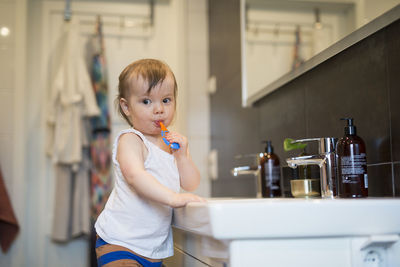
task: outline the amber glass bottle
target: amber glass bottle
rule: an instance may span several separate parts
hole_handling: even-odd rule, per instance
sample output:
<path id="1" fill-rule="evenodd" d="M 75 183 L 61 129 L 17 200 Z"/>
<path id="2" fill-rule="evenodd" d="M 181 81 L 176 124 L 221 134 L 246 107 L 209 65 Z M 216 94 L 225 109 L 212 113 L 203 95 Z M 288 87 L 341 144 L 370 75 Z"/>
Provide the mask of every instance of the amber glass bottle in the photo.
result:
<path id="1" fill-rule="evenodd" d="M 338 170 L 338 196 L 344 198 L 353 198 L 368 197 L 368 184 L 367 167 L 366 148 L 364 142 L 360 137 L 356 135 L 356 128 L 353 124 L 353 118 L 346 118 L 341 120 L 347 120 L 347 125 L 345 128 L 345 136 L 339 140 L 336 147 Z"/>
<path id="2" fill-rule="evenodd" d="M 260 158 L 261 185 L 262 187 L 262 196 L 265 198 L 279 197 L 282 195 L 281 190 L 281 177 L 280 164 L 279 159 L 277 155 L 273 153 L 273 148 L 270 141 L 265 141 L 266 143 L 265 151 Z"/>

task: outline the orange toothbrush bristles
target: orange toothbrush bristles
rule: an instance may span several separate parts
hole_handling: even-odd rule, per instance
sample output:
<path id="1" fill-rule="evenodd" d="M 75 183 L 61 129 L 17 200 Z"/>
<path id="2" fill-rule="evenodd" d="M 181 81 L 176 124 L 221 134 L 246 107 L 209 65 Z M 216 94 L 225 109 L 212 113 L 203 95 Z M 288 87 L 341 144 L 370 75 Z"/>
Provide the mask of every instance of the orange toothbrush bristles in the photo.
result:
<path id="1" fill-rule="evenodd" d="M 161 130 L 165 132 L 167 132 L 168 131 L 164 124 L 161 122 L 159 122 Z"/>

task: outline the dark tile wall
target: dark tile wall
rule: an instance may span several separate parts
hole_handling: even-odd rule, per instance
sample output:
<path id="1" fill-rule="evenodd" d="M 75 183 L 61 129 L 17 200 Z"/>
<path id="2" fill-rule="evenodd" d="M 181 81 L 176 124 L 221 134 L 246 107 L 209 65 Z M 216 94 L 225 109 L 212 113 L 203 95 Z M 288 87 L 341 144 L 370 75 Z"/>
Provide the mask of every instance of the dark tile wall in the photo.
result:
<path id="1" fill-rule="evenodd" d="M 400 197 L 400 165 L 399 163 L 395 163 L 394 165 L 393 163 L 393 174 L 394 186 L 395 196 Z"/>
<path id="2" fill-rule="evenodd" d="M 369 165 L 368 168 L 368 184 L 369 188 L 368 191 L 368 195 L 372 197 L 389 196 L 393 196 L 394 192 L 393 187 L 392 164 L 393 163 L 383 163 L 385 164 Z"/>
<path id="3" fill-rule="evenodd" d="M 318 137 L 326 136 L 341 137 L 345 123 L 340 118 L 350 116 L 354 118 L 358 134 L 365 140 L 367 151 L 370 196 L 400 196 L 400 104 L 400 20 L 394 23 L 352 46 L 260 100 L 251 108 L 241 108 L 240 45 L 240 19 L 239 0 L 209 0 L 210 51 L 210 72 L 217 77 L 217 91 L 211 98 L 211 146 L 219 152 L 219 179 L 212 183 L 212 195 L 216 197 L 223 196 L 255 196 L 255 179 L 250 176 L 233 178 L 230 171 L 233 167 L 243 164 L 234 157 L 239 154 L 253 154 L 263 151 L 262 140 L 271 139 L 276 153 L 280 158 L 283 167 L 286 158 L 295 155 L 296 152 L 284 152 L 282 145 L 286 137 L 295 138 Z M 308 149 L 309 154 L 316 152 L 316 146 L 311 145 Z"/>
<path id="4" fill-rule="evenodd" d="M 400 33 L 399 21 L 398 20 L 394 26 L 388 27 L 385 31 L 385 41 L 387 49 L 386 57 L 387 63 L 387 85 L 389 89 L 389 98 L 391 127 L 392 151 L 392 160 L 400 163 L 400 107 L 399 103 L 400 99 L 400 37 L 399 39 Z"/>

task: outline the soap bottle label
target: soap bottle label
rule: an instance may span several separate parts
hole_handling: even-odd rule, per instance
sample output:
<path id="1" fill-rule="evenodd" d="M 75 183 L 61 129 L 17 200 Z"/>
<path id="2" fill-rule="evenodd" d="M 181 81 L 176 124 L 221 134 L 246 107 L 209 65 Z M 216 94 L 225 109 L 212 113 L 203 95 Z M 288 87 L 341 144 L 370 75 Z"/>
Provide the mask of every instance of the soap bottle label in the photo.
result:
<path id="1" fill-rule="evenodd" d="M 265 173 L 265 179 L 266 187 L 270 188 L 272 190 L 279 190 L 280 188 L 279 184 L 280 182 L 280 167 L 278 166 L 272 166 L 272 164 L 265 163 L 264 168 L 265 166 L 265 170 L 267 170 Z"/>
<path id="2" fill-rule="evenodd" d="M 280 173 L 280 169 L 279 162 L 274 160 L 269 160 L 263 164 L 262 167 L 261 177 L 263 181 L 263 197 L 280 197 L 281 195 L 280 177 L 281 177 Z"/>
<path id="3" fill-rule="evenodd" d="M 339 169 L 340 183 L 341 193 L 339 195 L 342 197 L 360 197 L 364 195 L 363 190 L 368 189 L 368 182 L 367 169 L 366 154 L 361 152 L 359 155 L 343 156 L 339 157 L 339 161 L 340 165 Z"/>
<path id="4" fill-rule="evenodd" d="M 364 153 L 359 154 L 361 155 L 343 156 L 341 158 L 341 169 L 342 175 L 346 175 L 350 174 L 357 175 L 363 174 L 365 173 L 366 159 L 366 154 Z M 352 183 L 354 182 L 350 180 L 349 178 L 347 183 Z"/>

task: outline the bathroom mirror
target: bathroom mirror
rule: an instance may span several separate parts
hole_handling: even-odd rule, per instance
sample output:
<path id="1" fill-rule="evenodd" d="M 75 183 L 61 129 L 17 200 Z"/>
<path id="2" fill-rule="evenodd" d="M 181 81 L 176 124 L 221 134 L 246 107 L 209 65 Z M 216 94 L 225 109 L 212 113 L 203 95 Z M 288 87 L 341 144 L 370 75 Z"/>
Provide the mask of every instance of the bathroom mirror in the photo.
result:
<path id="1" fill-rule="evenodd" d="M 242 107 L 252 106 L 255 102 L 283 85 L 358 41 L 392 22 L 392 18 L 375 23 L 375 19 L 391 9 L 398 9 L 400 0 L 267 0 L 241 0 L 241 42 L 242 76 Z M 365 30 L 361 34 L 357 33 L 352 37 L 353 32 L 368 23 L 375 24 Z"/>

